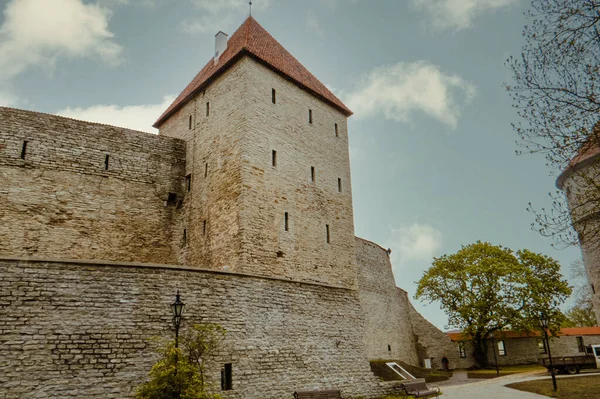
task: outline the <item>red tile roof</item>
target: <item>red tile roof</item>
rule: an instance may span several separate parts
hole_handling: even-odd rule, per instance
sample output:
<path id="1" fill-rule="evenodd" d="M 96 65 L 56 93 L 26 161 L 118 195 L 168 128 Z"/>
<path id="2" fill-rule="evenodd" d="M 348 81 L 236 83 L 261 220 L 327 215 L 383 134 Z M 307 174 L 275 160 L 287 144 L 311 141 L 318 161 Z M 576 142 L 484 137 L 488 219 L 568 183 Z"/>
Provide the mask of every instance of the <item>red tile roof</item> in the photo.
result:
<path id="1" fill-rule="evenodd" d="M 249 55 L 289 79 L 300 87 L 306 90 L 339 109 L 347 116 L 353 115 L 351 111 L 280 44 L 253 18 L 249 17 L 230 38 L 226 49 L 215 64 L 212 58 L 153 125 L 158 128 L 167 118 L 190 100 L 196 92 L 205 87 L 215 78 L 225 71 L 245 54 Z"/>
<path id="2" fill-rule="evenodd" d="M 567 328 L 563 328 L 558 332 L 558 336 L 573 336 L 596 335 L 600 335 L 600 326 L 594 327 L 585 327 Z M 537 331 L 528 332 L 504 331 L 499 331 L 495 333 L 496 339 L 511 338 L 517 338 L 536 337 L 541 336 L 541 333 Z M 450 337 L 452 341 L 461 341 L 466 340 L 462 332 L 458 331 L 445 332 Z"/>

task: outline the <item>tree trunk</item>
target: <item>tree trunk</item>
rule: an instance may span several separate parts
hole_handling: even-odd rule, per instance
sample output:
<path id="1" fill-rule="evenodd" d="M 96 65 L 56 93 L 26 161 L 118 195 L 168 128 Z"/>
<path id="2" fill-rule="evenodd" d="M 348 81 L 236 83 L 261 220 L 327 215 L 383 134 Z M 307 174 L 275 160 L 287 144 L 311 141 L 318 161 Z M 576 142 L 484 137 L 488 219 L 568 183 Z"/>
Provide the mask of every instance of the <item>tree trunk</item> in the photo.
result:
<path id="1" fill-rule="evenodd" d="M 487 351 L 488 353 L 487 340 L 481 337 L 476 335 L 473 339 L 472 343 L 473 343 L 474 350 L 473 355 L 478 367 L 484 368 L 489 365 L 488 360 Z"/>

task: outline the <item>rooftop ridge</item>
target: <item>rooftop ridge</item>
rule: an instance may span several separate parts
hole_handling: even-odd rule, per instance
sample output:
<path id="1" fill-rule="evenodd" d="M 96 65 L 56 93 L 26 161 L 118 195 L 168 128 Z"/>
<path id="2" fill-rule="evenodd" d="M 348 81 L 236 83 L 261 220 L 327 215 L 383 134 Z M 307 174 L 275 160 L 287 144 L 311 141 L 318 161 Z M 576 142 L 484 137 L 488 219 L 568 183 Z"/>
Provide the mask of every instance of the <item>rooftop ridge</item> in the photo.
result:
<path id="1" fill-rule="evenodd" d="M 158 119 L 153 126 L 157 128 L 171 115 L 184 105 L 199 91 L 204 88 L 214 79 L 224 72 L 240 58 L 247 54 L 251 56 L 298 85 L 298 86 L 337 108 L 347 116 L 352 115 L 352 111 L 348 108 L 292 55 L 250 15 L 244 22 L 233 34 L 229 40 L 227 48 L 220 56 L 216 63 L 213 58 L 206 64 Z"/>

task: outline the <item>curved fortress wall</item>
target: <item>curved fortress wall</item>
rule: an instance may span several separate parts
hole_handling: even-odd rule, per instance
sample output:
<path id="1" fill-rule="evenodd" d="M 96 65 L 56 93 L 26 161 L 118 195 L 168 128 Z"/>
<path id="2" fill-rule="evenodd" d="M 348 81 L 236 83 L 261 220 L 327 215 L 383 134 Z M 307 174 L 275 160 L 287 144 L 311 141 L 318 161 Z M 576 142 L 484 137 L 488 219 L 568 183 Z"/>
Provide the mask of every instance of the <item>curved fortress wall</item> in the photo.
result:
<path id="1" fill-rule="evenodd" d="M 4 255 L 149 262 L 176 263 L 177 253 L 181 247 L 180 234 L 172 234 L 176 228 L 179 210 L 174 206 L 164 206 L 170 192 L 181 196 L 185 161 L 185 145 L 183 141 L 111 126 L 90 123 L 39 113 L 0 107 L 0 254 Z"/>
<path id="2" fill-rule="evenodd" d="M 2 316 L 0 320 L 0 389 L 7 398 L 28 397 L 120 398 L 131 397 L 136 386 L 147 378 L 147 374 L 156 358 L 149 340 L 152 336 L 172 337 L 170 304 L 178 288 L 186 305 L 183 326 L 195 323 L 219 323 L 228 330 L 225 346 L 209 369 L 219 391 L 220 368 L 230 362 L 233 367 L 233 390 L 222 392 L 226 398 L 263 399 L 288 398 L 296 389 L 341 388 L 345 397 L 363 395 L 367 397 L 383 394 L 386 388 L 371 374 L 363 343 L 363 318 L 356 290 L 179 267 L 91 262 L 33 261 L 0 258 L 0 300 Z"/>
<path id="3" fill-rule="evenodd" d="M 598 174 L 600 170 L 600 155 L 596 155 L 569 167 L 557 180 L 557 186 L 565 193 L 572 221 L 573 227 L 578 233 L 583 259 L 588 279 L 591 285 L 593 305 L 597 322 L 600 326 L 600 215 L 597 208 L 598 202 Z"/>
<path id="4" fill-rule="evenodd" d="M 368 360 L 383 359 L 397 359 L 415 365 L 419 365 L 417 355 L 413 330 L 411 322 L 410 307 L 406 292 L 396 287 L 389 257 L 385 249 L 372 242 L 356 237 L 356 252 L 359 274 L 358 280 L 360 301 L 365 317 L 365 330 L 364 339 Z"/>

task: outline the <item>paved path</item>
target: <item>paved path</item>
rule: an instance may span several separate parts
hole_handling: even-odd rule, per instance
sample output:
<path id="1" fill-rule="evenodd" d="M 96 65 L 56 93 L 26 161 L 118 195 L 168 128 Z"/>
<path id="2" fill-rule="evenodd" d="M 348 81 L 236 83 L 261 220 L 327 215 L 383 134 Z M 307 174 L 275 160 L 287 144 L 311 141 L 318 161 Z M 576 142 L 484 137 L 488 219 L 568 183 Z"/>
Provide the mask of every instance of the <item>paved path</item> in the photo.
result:
<path id="1" fill-rule="evenodd" d="M 505 385 L 515 382 L 533 379 L 535 374 L 539 375 L 539 372 L 523 373 L 485 380 L 472 383 L 463 383 L 459 385 L 444 386 L 440 384 L 443 392 L 442 399 L 543 399 L 541 398 L 549 399 L 546 396 L 520 391 L 505 387 Z"/>
<path id="2" fill-rule="evenodd" d="M 458 374 L 450 380 L 439 384 L 439 385 L 444 394 L 439 398 L 444 399 L 536 399 L 549 398 L 545 396 L 508 388 L 505 385 L 518 382 L 537 379 L 550 378 L 549 376 L 537 371 L 517 374 L 475 382 L 466 381 L 466 372 L 454 372 Z M 583 377 L 590 374 L 586 373 L 570 376 L 556 376 L 559 380 L 559 385 L 562 379 Z M 453 384 L 455 383 L 459 385 L 443 385 L 446 384 Z M 550 379 L 547 384 L 551 384 Z M 464 376 L 459 374 L 464 373 Z"/>

